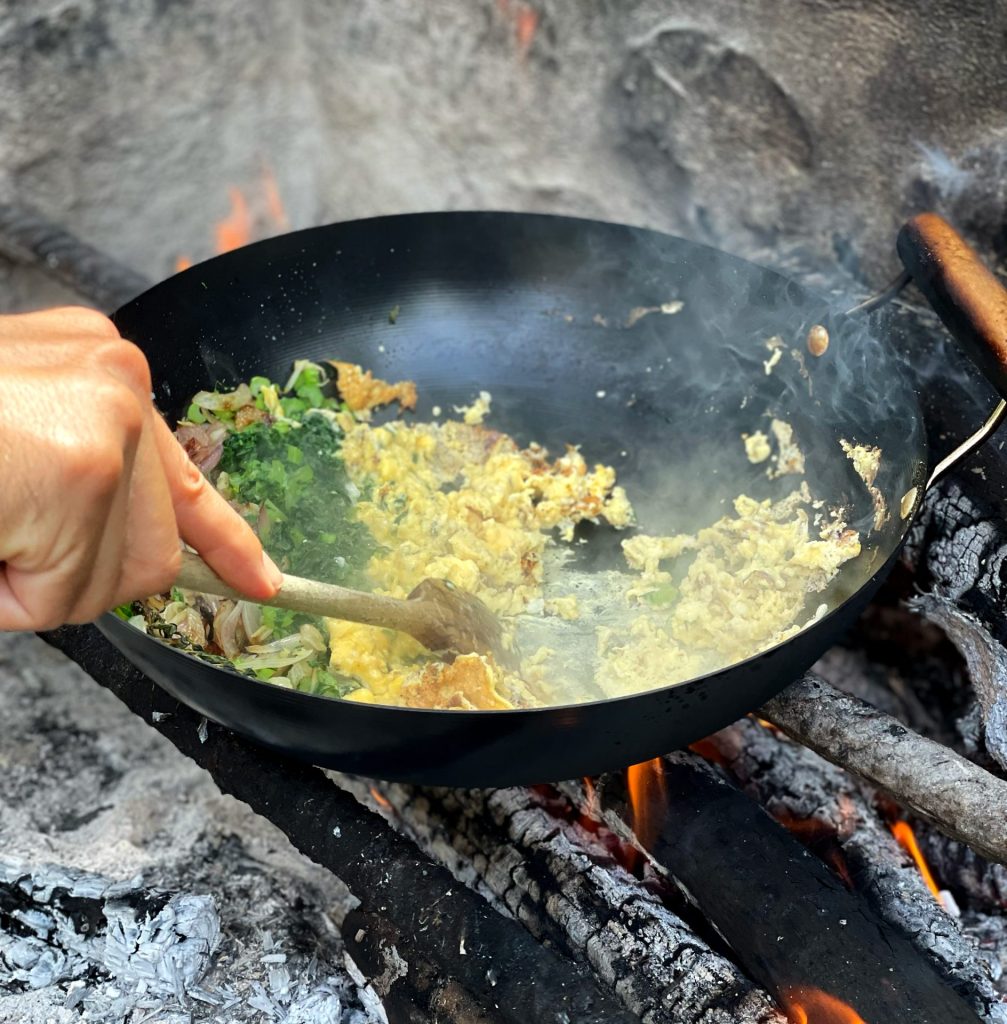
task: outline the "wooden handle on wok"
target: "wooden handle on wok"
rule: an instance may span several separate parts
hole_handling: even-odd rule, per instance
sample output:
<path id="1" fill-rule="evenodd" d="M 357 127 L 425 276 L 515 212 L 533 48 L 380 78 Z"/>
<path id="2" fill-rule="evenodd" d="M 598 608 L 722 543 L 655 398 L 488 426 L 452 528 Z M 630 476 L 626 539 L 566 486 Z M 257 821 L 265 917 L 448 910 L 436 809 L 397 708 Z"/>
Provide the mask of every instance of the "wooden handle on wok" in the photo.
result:
<path id="1" fill-rule="evenodd" d="M 988 269 L 978 255 L 942 217 L 933 213 L 921 213 L 907 222 L 898 234 L 897 249 L 902 263 L 944 324 L 1002 397 L 1007 398 L 1007 289 Z"/>

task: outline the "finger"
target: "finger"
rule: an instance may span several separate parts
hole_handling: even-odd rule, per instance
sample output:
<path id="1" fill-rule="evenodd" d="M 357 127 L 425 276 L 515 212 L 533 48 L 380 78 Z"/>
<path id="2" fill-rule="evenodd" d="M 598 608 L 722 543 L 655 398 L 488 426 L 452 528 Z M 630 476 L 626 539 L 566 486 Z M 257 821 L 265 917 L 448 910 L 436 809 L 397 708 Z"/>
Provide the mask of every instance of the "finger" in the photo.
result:
<path id="1" fill-rule="evenodd" d="M 235 510 L 231 508 L 191 461 L 163 421 L 156 417 L 158 444 L 172 498 L 179 533 L 227 583 L 253 599 L 264 600 L 274 596 L 282 582 L 280 571 L 266 554 L 254 532 Z"/>

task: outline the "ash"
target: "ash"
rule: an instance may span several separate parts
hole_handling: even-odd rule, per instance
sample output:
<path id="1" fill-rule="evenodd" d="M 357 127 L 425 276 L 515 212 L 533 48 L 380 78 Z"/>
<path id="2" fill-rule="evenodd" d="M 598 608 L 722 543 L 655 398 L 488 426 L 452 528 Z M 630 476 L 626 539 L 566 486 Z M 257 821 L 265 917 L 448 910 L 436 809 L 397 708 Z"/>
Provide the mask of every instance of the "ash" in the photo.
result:
<path id="1" fill-rule="evenodd" d="M 257 1022 L 284 1024 L 369 1024 L 387 1020 L 378 1001 L 346 956 L 337 927 L 354 900 L 339 880 L 296 853 L 277 829 L 216 789 L 208 777 L 56 651 L 29 635 L 0 634 L 0 688 L 6 714 L 0 739 L 0 1021 L 24 1024 L 66 1024 L 80 1021 L 158 1024 Z"/>

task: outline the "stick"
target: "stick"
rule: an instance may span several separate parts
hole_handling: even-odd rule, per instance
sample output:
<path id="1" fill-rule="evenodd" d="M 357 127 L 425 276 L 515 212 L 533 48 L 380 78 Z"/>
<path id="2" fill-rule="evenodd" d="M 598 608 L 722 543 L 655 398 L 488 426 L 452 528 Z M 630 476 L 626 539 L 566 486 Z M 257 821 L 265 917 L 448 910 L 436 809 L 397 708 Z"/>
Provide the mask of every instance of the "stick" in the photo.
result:
<path id="1" fill-rule="evenodd" d="M 890 716 L 849 695 L 840 692 L 812 672 L 765 705 L 758 713 L 790 736 L 827 759 L 888 793 L 892 798 L 951 837 L 959 839 L 991 860 L 1007 864 L 1007 783 L 944 746 L 920 736 Z"/>

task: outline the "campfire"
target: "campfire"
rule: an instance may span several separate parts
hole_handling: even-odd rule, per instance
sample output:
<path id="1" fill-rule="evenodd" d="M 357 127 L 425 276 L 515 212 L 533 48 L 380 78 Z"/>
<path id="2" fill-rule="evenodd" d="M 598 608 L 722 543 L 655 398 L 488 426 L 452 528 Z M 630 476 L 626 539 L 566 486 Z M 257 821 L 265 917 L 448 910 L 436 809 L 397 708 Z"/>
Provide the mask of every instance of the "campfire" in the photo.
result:
<path id="1" fill-rule="evenodd" d="M 372 1022 L 672 1024 L 841 1024 L 1007 1022 L 1007 735 L 1004 716 L 1004 454 L 994 442 L 932 489 L 898 567 L 852 632 L 808 673 L 760 709 L 685 749 L 599 776 L 500 789 L 418 787 L 324 771 L 257 746 L 208 720 L 157 688 L 92 627 L 66 627 L 43 636 L 106 692 L 29 637 L 0 638 L 0 661 L 15 710 L 0 762 L 12 767 L 0 798 L 11 813 L 11 856 L 0 859 L 0 1020 L 49 1020 Z M 112 310 L 167 272 L 324 218 L 286 183 L 302 180 L 288 162 L 247 155 L 240 183 L 207 189 L 194 222 L 143 263 L 113 257 L 53 201 L 18 184 L 0 203 L 0 242 L 13 308 L 68 288 L 99 308 Z M 206 772 L 221 792 L 252 808 L 274 847 L 284 835 L 298 854 L 250 854 L 238 829 L 218 838 L 207 817 L 192 842 L 206 864 L 161 872 L 152 861 L 140 873 L 83 855 L 91 821 L 125 820 L 139 802 L 125 771 L 107 764 L 87 806 L 63 807 L 58 792 L 78 770 L 85 780 L 102 743 L 100 725 L 77 729 L 58 709 L 43 730 L 30 706 L 72 707 L 73 693 L 96 700 L 118 735 L 160 733 L 157 758 L 193 780 Z M 778 129 L 773 151 L 799 176 L 816 173 L 799 116 L 764 75 L 765 58 L 718 58 L 713 34 L 657 22 L 635 30 L 611 76 L 623 155 L 652 194 L 682 182 L 653 125 L 685 112 L 693 87 L 721 88 L 726 116 L 736 112 L 745 80 Z M 805 208 L 783 247 L 768 246 L 759 226 L 732 235 L 699 195 L 660 225 L 741 249 L 822 291 L 865 297 L 894 271 L 894 231 L 864 230 L 867 270 L 820 248 L 822 212 Z M 990 389 L 956 353 L 920 296 L 910 288 L 891 298 L 897 343 L 913 363 L 935 454 L 951 452 L 991 408 Z M 496 59 L 485 80 L 521 90 L 543 81 L 577 19 L 541 4 L 496 0 L 482 14 Z M 992 253 L 986 195 L 930 161 L 919 164 L 917 186 L 952 212 L 970 211 L 963 224 Z M 31 780 L 14 736 L 44 731 L 54 770 Z M 520 205 L 564 211 L 576 204 L 577 185 L 536 183 Z M 772 212 L 755 204 L 749 226 L 778 217 L 782 191 L 768 183 Z M 498 190 L 451 198 L 456 205 L 509 197 L 504 182 Z M 42 825 L 33 803 L 59 805 L 59 823 Z M 754 200 L 740 185 L 727 198 L 735 213 Z M 769 141 L 759 134 L 745 157 L 769 157 Z M 419 184 L 408 202 L 423 205 L 428 194 Z M 372 212 L 359 196 L 346 212 Z"/>

